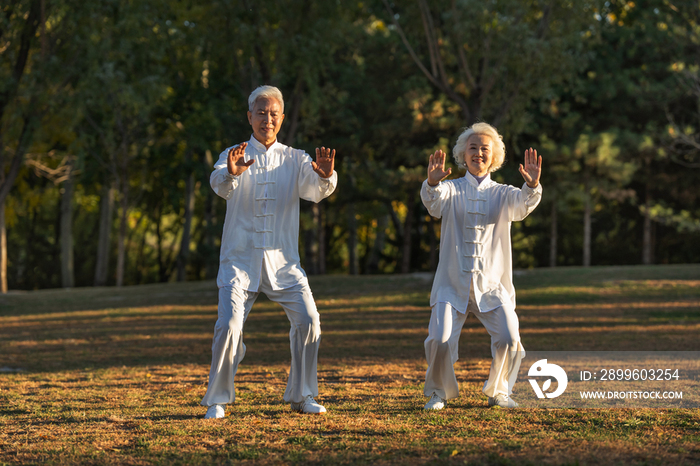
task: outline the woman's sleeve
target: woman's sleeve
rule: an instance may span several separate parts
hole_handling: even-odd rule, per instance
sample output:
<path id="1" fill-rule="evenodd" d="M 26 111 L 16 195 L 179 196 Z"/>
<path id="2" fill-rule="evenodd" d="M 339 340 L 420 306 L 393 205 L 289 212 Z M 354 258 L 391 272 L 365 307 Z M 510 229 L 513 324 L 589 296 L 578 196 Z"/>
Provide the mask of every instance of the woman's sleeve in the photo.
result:
<path id="1" fill-rule="evenodd" d="M 542 186 L 540 182 L 536 188 L 530 188 L 525 182 L 523 187 L 519 189 L 511 186 L 507 194 L 508 198 L 509 221 L 520 221 L 527 217 L 537 206 L 541 200 L 542 194 Z"/>
<path id="2" fill-rule="evenodd" d="M 441 181 L 437 186 L 433 187 L 429 185 L 426 178 L 421 188 L 421 199 L 430 215 L 436 218 L 441 218 L 445 207 L 452 194 L 451 183 L 443 182 Z"/>

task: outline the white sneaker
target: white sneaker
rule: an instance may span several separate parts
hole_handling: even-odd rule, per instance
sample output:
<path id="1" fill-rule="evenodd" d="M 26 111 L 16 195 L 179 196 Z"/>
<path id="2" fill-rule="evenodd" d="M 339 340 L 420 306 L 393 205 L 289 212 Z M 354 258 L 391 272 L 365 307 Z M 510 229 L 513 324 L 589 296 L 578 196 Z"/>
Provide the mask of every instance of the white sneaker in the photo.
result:
<path id="1" fill-rule="evenodd" d="M 431 397 L 424 407 L 424 410 L 442 410 L 445 406 L 445 400 L 439 397 L 434 391 Z"/>
<path id="2" fill-rule="evenodd" d="M 204 419 L 219 419 L 225 417 L 225 405 L 220 404 L 216 404 L 209 407 L 205 416 Z"/>
<path id="3" fill-rule="evenodd" d="M 498 406 L 504 408 L 515 408 L 520 407 L 518 403 L 507 395 L 502 393 L 498 393 L 495 397 L 488 397 L 488 405 L 492 407 L 493 406 Z"/>
<path id="4" fill-rule="evenodd" d="M 298 403 L 292 402 L 291 405 L 291 410 L 299 412 L 309 414 L 321 414 L 326 412 L 326 408 L 314 400 L 314 398 L 309 394 L 303 401 Z"/>

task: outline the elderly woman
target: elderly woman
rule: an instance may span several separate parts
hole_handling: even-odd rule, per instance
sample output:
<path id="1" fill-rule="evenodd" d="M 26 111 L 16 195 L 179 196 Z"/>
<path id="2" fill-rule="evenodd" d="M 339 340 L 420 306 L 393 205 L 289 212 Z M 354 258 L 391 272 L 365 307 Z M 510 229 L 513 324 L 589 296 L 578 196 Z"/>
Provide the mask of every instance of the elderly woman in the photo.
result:
<path id="1" fill-rule="evenodd" d="M 429 157 L 428 176 L 421 189 L 421 199 L 432 217 L 442 218 L 439 263 L 432 289 L 430 302 L 432 310 L 428 337 L 424 343 L 428 365 L 424 393 L 431 398 L 425 406 L 426 411 L 443 409 L 447 400 L 458 397 L 459 390 L 453 366 L 458 359 L 458 339 L 468 314 L 473 313 L 481 322 L 491 336 L 492 363 L 489 376 L 483 387 L 489 405 L 511 408 L 519 406 L 510 397 L 524 351 L 520 341 L 518 317 L 515 312 L 515 292 L 512 282 L 512 264 L 510 230 L 511 221 L 523 220 L 540 203 L 542 190 L 540 179 L 542 158 L 531 148 L 525 152 L 525 159 L 519 170 L 525 181 L 521 189 L 492 181 L 489 174 L 501 167 L 505 157 L 505 147 L 501 136 L 494 127 L 485 123 L 476 123 L 461 134 L 453 150 L 457 166 L 468 171 L 463 178 L 445 181 L 452 169 L 445 170 L 445 153 L 439 150 Z"/>

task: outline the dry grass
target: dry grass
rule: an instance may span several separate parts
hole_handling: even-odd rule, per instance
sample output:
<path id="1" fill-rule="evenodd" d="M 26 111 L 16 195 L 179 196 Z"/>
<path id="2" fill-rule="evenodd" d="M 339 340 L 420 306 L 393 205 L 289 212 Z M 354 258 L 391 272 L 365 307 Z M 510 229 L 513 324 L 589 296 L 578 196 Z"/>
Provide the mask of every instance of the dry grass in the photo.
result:
<path id="1" fill-rule="evenodd" d="M 311 279 L 322 320 L 323 336 L 319 360 L 320 398 L 330 413 L 317 417 L 294 414 L 282 400 L 289 361 L 288 323 L 280 308 L 262 298 L 253 309 L 244 334 L 248 352 L 237 377 L 237 400 L 224 421 L 204 421 L 200 400 L 206 388 L 217 295 L 212 282 L 156 285 L 120 289 L 106 288 L 15 293 L 0 297 L 0 372 L 0 464 L 224 464 L 235 463 L 422 464 L 700 464 L 700 410 L 603 409 L 591 410 L 489 409 L 480 390 L 490 365 L 489 336 L 472 316 L 463 329 L 457 370 L 462 395 L 440 413 L 423 413 L 422 385 L 425 368 L 423 341 L 427 334 L 429 281 L 421 276 L 360 277 L 328 276 Z M 648 267 L 536 270 L 516 276 L 523 343 L 530 350 L 700 350 L 700 266 Z"/>

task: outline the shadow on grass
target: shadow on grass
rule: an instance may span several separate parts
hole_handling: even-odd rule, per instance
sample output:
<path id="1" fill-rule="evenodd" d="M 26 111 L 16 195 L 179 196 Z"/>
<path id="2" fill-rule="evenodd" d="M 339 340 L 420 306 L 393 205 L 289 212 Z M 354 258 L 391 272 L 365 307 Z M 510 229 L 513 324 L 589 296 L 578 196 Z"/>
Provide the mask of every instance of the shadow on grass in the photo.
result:
<path id="1" fill-rule="evenodd" d="M 155 306 L 185 306 L 216 305 L 218 298 L 218 290 L 215 280 L 194 282 L 166 283 L 120 287 L 96 287 L 68 289 L 54 289 L 31 291 L 11 291 L 7 294 L 0 294 L 0 317 L 9 316 L 25 316 L 65 312 L 114 310 Z M 409 274 L 405 275 L 364 276 L 313 276 L 309 278 L 311 288 L 316 299 L 333 299 L 337 298 L 356 299 L 360 296 L 398 292 L 405 293 L 418 290 L 424 293 L 422 305 L 426 300 L 432 283 L 432 274 Z M 268 300 L 262 295 L 257 302 L 264 302 Z M 331 303 L 328 308 L 334 307 Z"/>
<path id="2" fill-rule="evenodd" d="M 43 291 L 0 297 L 0 367 L 23 368 L 30 372 L 182 364 L 209 365 L 211 356 L 211 342 L 216 316 L 217 295 L 214 282 L 195 282 L 134 287 Z M 521 334 L 525 348 L 533 350 L 698 350 L 696 339 L 700 322 L 698 281 L 688 278 L 700 276 L 700 266 L 672 266 L 674 267 L 538 270 L 518 275 L 528 301 L 521 311 Z M 421 360 L 424 356 L 423 342 L 428 333 L 430 280 L 421 274 L 377 277 L 312 277 L 312 285 L 320 312 L 323 335 L 319 357 L 324 361 L 348 358 L 381 361 Z M 244 364 L 287 364 L 289 360 L 289 323 L 281 307 L 261 296 L 246 322 L 244 341 L 248 348 Z M 478 321 L 470 315 L 464 328 L 460 346 L 460 357 L 490 357 L 490 339 Z M 645 282 L 611 287 L 606 281 L 610 276 L 620 280 L 628 278 L 625 274 L 647 280 L 652 276 L 686 281 L 668 286 Z M 673 310 L 663 311 L 649 304 L 648 296 L 654 296 L 662 305 L 666 295 L 677 300 L 679 291 L 686 301 L 675 302 Z M 581 281 L 600 285 L 581 292 L 572 292 L 566 285 L 580 286 Z M 616 304 L 603 306 L 589 303 L 608 300 L 612 288 L 615 293 Z M 330 384 L 354 383 L 329 376 L 323 382 Z M 549 291 L 533 287 L 536 283 L 554 286 Z M 356 383 L 373 382 L 364 377 Z"/>
<path id="3" fill-rule="evenodd" d="M 144 418 L 153 421 L 179 421 L 188 420 L 203 419 L 204 415 L 198 415 L 163 415 L 147 416 Z"/>
<path id="4" fill-rule="evenodd" d="M 170 326 L 165 328 L 147 327 L 137 320 L 132 326 L 126 323 L 114 329 L 107 321 L 103 328 L 90 326 L 84 328 L 72 327 L 69 332 L 30 326 L 24 330 L 34 335 L 34 340 L 28 336 L 15 338 L 10 334 L 2 335 L 2 364 L 23 367 L 29 372 L 131 366 L 149 366 L 175 364 L 209 364 L 211 355 L 210 350 L 213 319 L 195 328 L 190 320 L 185 328 Z M 692 350 L 697 349 L 696 341 L 698 326 L 664 320 L 658 322 L 648 321 L 642 325 L 632 325 L 621 316 L 620 321 L 595 322 L 594 317 L 589 321 L 569 322 L 565 321 L 546 327 L 542 325 L 521 326 L 521 336 L 527 349 L 588 350 L 632 350 L 649 349 L 666 350 L 670 348 Z M 322 360 L 342 358 L 351 355 L 356 359 L 393 360 L 410 360 L 421 359 L 423 355 L 423 342 L 427 334 L 426 325 L 429 315 L 426 309 L 411 319 L 404 319 L 397 329 L 383 324 L 381 329 L 369 329 L 353 331 L 334 331 L 341 323 L 325 325 L 319 355 Z M 243 338 L 248 348 L 244 364 L 268 363 L 272 364 L 289 363 L 288 323 L 281 311 L 276 324 L 271 323 L 269 318 L 256 320 L 252 314 Z M 469 317 L 473 322 L 464 328 L 460 346 L 460 355 L 488 357 L 489 337 L 474 317 Z M 359 377 L 355 380 L 330 376 L 323 379 L 329 384 L 373 382 L 367 377 Z"/>

